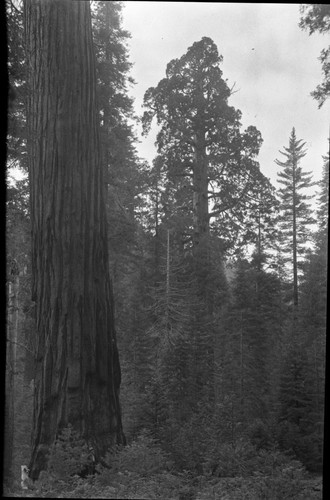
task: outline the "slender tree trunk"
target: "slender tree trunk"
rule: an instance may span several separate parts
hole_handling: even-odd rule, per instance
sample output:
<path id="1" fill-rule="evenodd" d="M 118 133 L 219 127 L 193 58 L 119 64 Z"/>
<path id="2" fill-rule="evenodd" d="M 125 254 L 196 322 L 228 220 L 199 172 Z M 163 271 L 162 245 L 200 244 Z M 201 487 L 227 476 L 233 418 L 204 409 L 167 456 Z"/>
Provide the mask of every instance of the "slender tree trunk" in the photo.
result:
<path id="1" fill-rule="evenodd" d="M 160 271 L 160 241 L 159 220 L 159 209 L 160 197 L 159 192 L 158 179 L 156 179 L 156 184 L 155 205 L 155 265 L 156 275 L 157 279 L 158 279 Z"/>
<path id="2" fill-rule="evenodd" d="M 293 243 L 293 290 L 294 312 L 295 317 L 297 313 L 298 303 L 298 280 L 297 257 L 297 231 L 296 208 L 296 178 L 295 180 L 297 166 L 295 162 L 293 165 L 293 206 Z"/>
<path id="3" fill-rule="evenodd" d="M 71 423 L 93 447 L 97 461 L 113 443 L 124 443 L 119 402 L 120 368 L 115 334 L 112 291 L 109 273 L 103 179 L 99 151 L 99 135 L 96 99 L 95 57 L 93 48 L 89 2 L 58 0 L 25 0 L 25 24 L 29 91 L 28 114 L 28 146 L 32 239 L 33 299 L 36 303 L 36 316 L 38 341 L 36 359 L 33 446 L 30 468 L 32 478 L 36 480 L 40 471 L 46 468 L 46 454 L 61 428 Z"/>
<path id="4" fill-rule="evenodd" d="M 9 479 L 12 474 L 13 457 L 14 435 L 14 420 L 15 414 L 14 410 L 15 388 L 16 353 L 16 344 L 14 343 L 15 333 L 15 309 L 16 295 L 15 288 L 16 275 L 14 278 L 14 282 L 8 280 L 7 287 L 7 326 L 6 365 L 6 376 L 5 399 L 5 407 L 4 460 L 4 476 L 5 480 Z"/>
<path id="5" fill-rule="evenodd" d="M 240 401 L 241 417 L 244 422 L 244 374 L 244 353 L 243 332 L 243 312 L 241 312 L 240 323 Z"/>

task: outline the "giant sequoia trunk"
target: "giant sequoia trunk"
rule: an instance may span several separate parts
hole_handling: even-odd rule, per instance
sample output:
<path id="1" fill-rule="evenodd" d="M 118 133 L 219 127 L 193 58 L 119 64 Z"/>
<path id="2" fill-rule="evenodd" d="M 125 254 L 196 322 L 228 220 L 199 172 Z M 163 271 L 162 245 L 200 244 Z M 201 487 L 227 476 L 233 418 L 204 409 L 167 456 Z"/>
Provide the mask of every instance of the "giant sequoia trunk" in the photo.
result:
<path id="1" fill-rule="evenodd" d="M 200 296 L 211 306 L 212 299 L 207 291 L 207 282 L 209 278 L 210 265 L 209 256 L 209 219 L 208 196 L 208 162 L 206 154 L 205 141 L 205 134 L 202 128 L 196 133 L 195 138 L 193 178 L 193 251 L 195 266 L 195 271 L 199 289 Z"/>
<path id="2" fill-rule="evenodd" d="M 208 163 L 206 154 L 205 139 L 205 131 L 202 129 L 195 134 L 194 140 L 195 144 L 194 149 L 193 185 L 193 228 L 194 232 L 193 241 L 195 254 L 205 253 L 207 247 L 209 232 L 209 220 L 208 197 Z"/>
<path id="3" fill-rule="evenodd" d="M 96 102 L 95 56 L 93 50 L 89 2 L 61 0 L 25 0 L 25 21 L 29 92 L 28 113 L 28 146 L 32 233 L 33 298 L 36 303 L 36 317 L 38 341 L 36 359 L 33 445 L 30 467 L 33 480 L 46 467 L 45 454 L 61 428 L 71 423 L 93 447 L 97 460 L 111 444 L 124 442 L 119 401 L 120 369 L 115 335 L 112 292 L 108 266 L 107 237 L 102 174 L 99 152 L 99 135 Z"/>

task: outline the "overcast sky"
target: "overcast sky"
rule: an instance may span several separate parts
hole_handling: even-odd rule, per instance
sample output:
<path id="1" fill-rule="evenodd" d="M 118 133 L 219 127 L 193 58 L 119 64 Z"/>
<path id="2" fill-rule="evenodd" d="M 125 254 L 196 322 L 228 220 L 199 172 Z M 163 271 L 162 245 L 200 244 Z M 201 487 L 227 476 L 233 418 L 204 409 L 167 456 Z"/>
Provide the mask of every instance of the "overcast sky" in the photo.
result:
<path id="1" fill-rule="evenodd" d="M 221 66 L 224 79 L 228 79 L 229 88 L 235 84 L 236 93 L 230 97 L 229 103 L 242 111 L 242 126 L 254 125 L 259 129 L 264 140 L 259 157 L 262 172 L 275 184 L 278 167 L 274 162 L 275 158 L 284 159 L 279 150 L 288 145 L 289 136 L 294 125 L 297 138 L 305 140 L 308 151 L 300 166 L 315 173 L 315 181 L 320 178 L 323 162 L 321 157 L 327 153 L 329 132 L 329 101 L 319 110 L 316 102 L 309 94 L 321 81 L 321 65 L 318 58 L 322 49 L 329 45 L 329 35 L 309 34 L 298 27 L 299 17 L 299 4 L 275 4 L 204 2 L 175 2 L 125 1 L 123 11 L 123 27 L 131 33 L 130 47 L 130 60 L 134 65 L 131 73 L 137 84 L 129 93 L 135 98 L 135 106 L 138 116 L 144 112 L 141 106 L 145 91 L 151 86 L 156 86 L 165 75 L 166 64 L 172 59 L 181 57 L 194 42 L 206 36 L 213 40 L 223 58 Z M 139 155 L 151 162 L 156 155 L 154 131 L 147 140 L 140 138 L 143 142 L 138 147 Z"/>

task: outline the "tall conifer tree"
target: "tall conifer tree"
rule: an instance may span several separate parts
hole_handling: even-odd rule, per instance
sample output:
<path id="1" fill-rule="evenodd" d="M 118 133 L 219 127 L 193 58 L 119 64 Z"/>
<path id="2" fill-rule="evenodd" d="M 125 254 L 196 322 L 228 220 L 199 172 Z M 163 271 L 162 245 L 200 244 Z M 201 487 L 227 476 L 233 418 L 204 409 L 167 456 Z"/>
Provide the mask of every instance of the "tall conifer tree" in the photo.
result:
<path id="1" fill-rule="evenodd" d="M 311 172 L 304 172 L 299 164 L 302 159 L 306 155 L 305 142 L 296 138 L 295 130 L 293 127 L 289 141 L 289 146 L 284 148 L 280 153 L 285 157 L 285 161 L 275 160 L 276 164 L 280 166 L 283 170 L 278 173 L 278 182 L 283 186 L 278 191 L 280 202 L 280 209 L 279 224 L 281 231 L 284 247 L 284 251 L 287 255 L 287 261 L 291 263 L 292 267 L 293 285 L 293 300 L 294 308 L 297 309 L 298 305 L 298 278 L 299 256 L 304 255 L 306 251 L 305 244 L 310 233 L 309 228 L 313 221 L 311 214 L 311 210 L 308 201 L 312 196 L 306 194 L 306 189 L 313 187 Z"/>

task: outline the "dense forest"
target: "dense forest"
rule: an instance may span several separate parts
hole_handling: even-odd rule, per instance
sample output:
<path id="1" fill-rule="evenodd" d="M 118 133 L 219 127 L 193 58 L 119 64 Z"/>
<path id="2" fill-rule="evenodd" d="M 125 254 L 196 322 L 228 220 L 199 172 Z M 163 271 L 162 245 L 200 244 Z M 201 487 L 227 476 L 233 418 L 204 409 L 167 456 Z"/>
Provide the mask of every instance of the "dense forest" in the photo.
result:
<path id="1" fill-rule="evenodd" d="M 324 144 L 322 180 L 316 182 L 304 165 L 308 138 L 297 137 L 294 122 L 286 144 L 278 144 L 278 189 L 262 173 L 258 158 L 263 133 L 252 125 L 242 129 L 241 112 L 230 104 L 232 92 L 221 69 L 222 57 L 212 38 L 202 37 L 167 64 L 165 78 L 145 90 L 143 115 L 136 117 L 130 91 L 133 84 L 128 46 L 131 34 L 123 29 L 123 2 L 69 2 L 65 0 L 7 0 L 8 80 L 6 239 L 7 262 L 6 389 L 4 448 L 4 491 L 6 496 L 106 498 L 213 499 L 316 499 L 322 497 L 326 334 L 329 165 L 328 144 Z M 300 27 L 312 33 L 330 31 L 330 9 L 327 5 L 311 4 L 301 7 Z M 141 121 L 146 137 L 157 123 L 157 155 L 150 164 L 138 155 L 136 125 Z M 321 53 L 324 80 L 311 94 L 321 107 L 329 95 L 329 48 Z M 12 176 L 13 168 L 25 173 L 21 181 Z"/>

